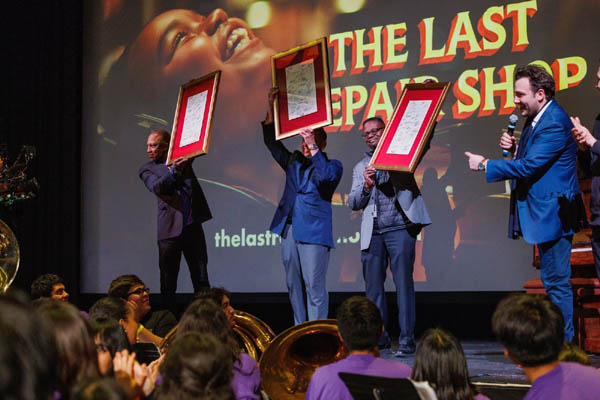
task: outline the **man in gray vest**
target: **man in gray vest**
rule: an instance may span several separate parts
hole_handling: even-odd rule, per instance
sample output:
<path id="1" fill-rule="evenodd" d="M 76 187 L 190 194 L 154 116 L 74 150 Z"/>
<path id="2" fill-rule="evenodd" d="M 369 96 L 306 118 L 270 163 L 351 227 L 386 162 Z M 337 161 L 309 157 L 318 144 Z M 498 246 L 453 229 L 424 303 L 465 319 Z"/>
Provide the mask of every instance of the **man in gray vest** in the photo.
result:
<path id="1" fill-rule="evenodd" d="M 352 188 L 349 197 L 349 205 L 352 210 L 362 210 L 361 239 L 361 258 L 366 288 L 366 296 L 374 302 L 381 312 L 384 324 L 388 326 L 388 316 L 384 285 L 388 263 L 390 267 L 396 288 L 399 313 L 399 325 L 401 330 L 398 350 L 395 356 L 404 356 L 415 352 L 414 328 L 415 324 L 415 302 L 413 276 L 416 238 L 422 227 L 431 223 L 426 207 L 413 175 L 409 173 L 378 171 L 368 164 L 385 127 L 384 121 L 378 117 L 371 117 L 363 122 L 363 137 L 370 150 L 356 165 L 353 170 Z M 380 348 L 390 348 L 390 337 L 385 331 L 379 342 Z"/>

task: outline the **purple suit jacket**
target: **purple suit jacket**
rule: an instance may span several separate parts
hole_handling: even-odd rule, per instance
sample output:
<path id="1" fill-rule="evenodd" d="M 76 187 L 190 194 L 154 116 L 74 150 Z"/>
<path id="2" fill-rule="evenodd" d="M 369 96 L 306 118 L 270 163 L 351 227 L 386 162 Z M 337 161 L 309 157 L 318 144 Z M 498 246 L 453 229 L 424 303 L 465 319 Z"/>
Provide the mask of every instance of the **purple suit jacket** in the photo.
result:
<path id="1" fill-rule="evenodd" d="M 161 240 L 180 236 L 184 227 L 193 223 L 202 223 L 212 218 L 206 199 L 190 164 L 183 172 L 174 174 L 170 172 L 164 162 L 151 161 L 139 167 L 139 175 L 147 188 L 157 196 L 157 240 Z M 183 221 L 183 208 L 182 195 L 185 191 L 191 198 L 190 215 L 187 221 Z"/>

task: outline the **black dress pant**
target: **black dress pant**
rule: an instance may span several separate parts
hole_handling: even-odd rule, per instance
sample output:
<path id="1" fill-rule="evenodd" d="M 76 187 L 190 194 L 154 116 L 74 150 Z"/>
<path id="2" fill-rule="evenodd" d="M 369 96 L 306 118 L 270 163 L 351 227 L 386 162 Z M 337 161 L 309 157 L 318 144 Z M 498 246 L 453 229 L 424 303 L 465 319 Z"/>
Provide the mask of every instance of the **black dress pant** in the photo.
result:
<path id="1" fill-rule="evenodd" d="M 197 223 L 186 226 L 183 230 L 181 236 L 160 240 L 158 240 L 160 277 L 160 288 L 164 305 L 168 307 L 172 312 L 176 313 L 176 303 L 175 296 L 177 285 L 177 280 L 180 268 L 181 254 L 183 254 L 188 265 L 193 286 L 195 292 L 210 287 L 207 270 L 207 250 L 204 232 L 200 223 Z"/>

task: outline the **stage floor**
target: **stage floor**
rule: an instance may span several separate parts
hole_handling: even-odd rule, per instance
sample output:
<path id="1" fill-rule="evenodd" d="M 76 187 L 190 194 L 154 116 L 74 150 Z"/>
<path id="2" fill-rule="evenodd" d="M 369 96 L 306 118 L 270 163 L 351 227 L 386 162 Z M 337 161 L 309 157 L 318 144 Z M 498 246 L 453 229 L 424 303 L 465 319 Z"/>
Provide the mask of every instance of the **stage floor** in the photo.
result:
<path id="1" fill-rule="evenodd" d="M 528 384 L 525 376 L 521 369 L 517 368 L 508 358 L 504 356 L 503 348 L 498 342 L 474 341 L 461 341 L 466 356 L 470 376 L 473 382 L 503 383 L 518 384 Z M 414 356 L 408 357 L 397 357 L 393 356 L 393 352 L 389 350 L 382 350 L 381 357 L 389 360 L 400 361 L 408 364 L 412 366 L 414 361 Z M 600 369 L 600 355 L 589 355 L 593 366 Z M 395 350 L 396 343 L 391 350 Z"/>

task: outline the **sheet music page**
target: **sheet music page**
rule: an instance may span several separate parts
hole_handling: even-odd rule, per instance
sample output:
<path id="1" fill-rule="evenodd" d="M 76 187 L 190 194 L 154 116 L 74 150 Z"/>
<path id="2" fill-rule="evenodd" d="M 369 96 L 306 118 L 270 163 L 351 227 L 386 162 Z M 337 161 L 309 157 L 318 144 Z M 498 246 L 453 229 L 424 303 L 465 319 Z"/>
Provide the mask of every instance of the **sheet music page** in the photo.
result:
<path id="1" fill-rule="evenodd" d="M 288 117 L 290 120 L 311 114 L 317 111 L 316 85 L 313 59 L 298 64 L 292 65 L 285 68 L 288 108 Z"/>
<path id="2" fill-rule="evenodd" d="M 187 103 L 184 120 L 184 123 L 181 135 L 180 147 L 182 147 L 198 142 L 201 136 L 207 99 L 208 90 L 189 97 Z"/>
<path id="3" fill-rule="evenodd" d="M 432 102 L 431 100 L 414 100 L 409 102 L 399 124 L 388 149 L 387 148 L 387 154 L 408 155 L 414 143 L 416 137 L 425 119 L 428 110 Z"/>

